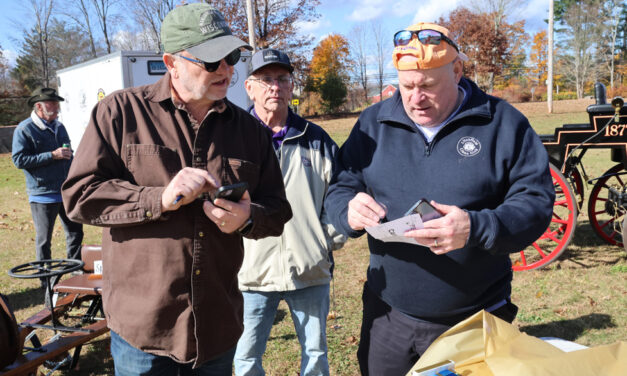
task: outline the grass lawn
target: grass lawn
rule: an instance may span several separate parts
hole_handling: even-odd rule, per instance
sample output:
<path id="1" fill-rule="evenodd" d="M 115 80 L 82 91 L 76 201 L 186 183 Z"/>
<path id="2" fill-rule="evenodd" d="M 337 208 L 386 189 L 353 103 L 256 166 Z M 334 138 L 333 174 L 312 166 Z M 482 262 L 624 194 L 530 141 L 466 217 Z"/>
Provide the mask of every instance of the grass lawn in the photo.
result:
<path id="1" fill-rule="evenodd" d="M 512 300 L 519 306 L 519 313 L 514 323 L 525 332 L 537 336 L 555 336 L 589 346 L 601 345 L 627 339 L 627 255 L 624 249 L 604 244 L 593 232 L 589 225 L 586 210 L 582 210 L 578 218 L 578 225 L 572 242 L 560 259 L 545 269 L 514 273 Z M 38 281 L 12 279 L 6 273 L 12 266 L 34 260 L 34 230 L 24 186 L 23 174 L 13 166 L 9 154 L 2 154 L 0 160 L 0 291 L 10 297 L 19 322 L 42 308 L 43 294 L 37 287 Z M 332 309 L 336 314 L 336 318 L 328 322 L 329 361 L 332 375 L 359 375 L 356 357 L 361 317 L 361 291 L 368 262 L 368 251 L 365 237 L 350 240 L 342 250 L 335 252 L 336 267 L 332 290 Z M 300 361 L 299 346 L 286 305 L 282 303 L 268 343 L 264 363 L 268 375 L 298 375 Z M 530 103 L 515 105 L 528 117 L 535 130 L 541 134 L 553 133 L 554 128 L 564 123 L 585 123 L 589 121 L 584 108 L 593 101 L 555 101 L 553 114 L 546 114 L 546 103 Z M 79 370 L 71 372 L 56 371 L 53 375 L 112 375 L 112 363 L 108 348 L 108 336 L 104 335 L 84 348 Z M 600 150 L 587 153 L 584 162 L 588 175 L 595 178 L 614 165 L 609 158 L 609 151 Z M 344 142 L 357 118 L 344 118 L 332 120 L 313 120 L 326 129 L 339 144 Z M 53 237 L 53 257 L 64 258 L 64 236 L 61 226 L 57 221 Z M 87 226 L 85 243 L 99 243 L 100 232 L 98 228 Z"/>

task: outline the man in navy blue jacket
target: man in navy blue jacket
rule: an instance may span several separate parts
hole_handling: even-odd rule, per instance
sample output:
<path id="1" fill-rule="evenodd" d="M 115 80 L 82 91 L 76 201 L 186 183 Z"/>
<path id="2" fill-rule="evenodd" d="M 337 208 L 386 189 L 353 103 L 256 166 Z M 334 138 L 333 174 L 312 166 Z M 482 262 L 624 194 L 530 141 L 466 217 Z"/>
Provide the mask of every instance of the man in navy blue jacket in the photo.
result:
<path id="1" fill-rule="evenodd" d="M 61 186 L 67 176 L 73 155 L 68 134 L 63 124 L 57 120 L 59 109 L 59 102 L 64 100 L 53 88 L 37 88 L 27 102 L 33 109 L 31 116 L 20 123 L 14 132 L 12 146 L 12 158 L 16 167 L 24 171 L 33 221 L 36 232 L 36 260 L 51 259 L 51 242 L 56 216 L 60 217 L 66 236 L 67 258 L 80 259 L 80 250 L 83 237 L 83 231 L 82 224 L 69 220 L 64 209 L 61 196 Z M 45 288 L 45 279 L 41 279 L 41 285 Z"/>
<path id="2" fill-rule="evenodd" d="M 369 236 L 370 262 L 363 294 L 364 311 L 358 357 L 362 375 L 400 375 L 406 373 L 435 338 L 452 326 L 482 309 L 511 322 L 516 316 L 517 308 L 510 300 L 512 274 L 509 253 L 520 251 L 539 237 L 551 220 L 554 192 L 546 151 L 525 117 L 505 101 L 489 96 L 462 75 L 463 61 L 468 58 L 460 52 L 447 29 L 435 24 L 419 23 L 395 34 L 393 62 L 398 71 L 399 90 L 393 97 L 364 110 L 346 142 L 338 153 L 336 170 L 324 205 L 335 227 L 341 232 L 352 237 L 362 236 L 366 227 L 377 225 L 383 219 L 392 220 L 402 217 L 418 199 L 427 198 L 444 216 L 424 223 L 424 228 L 404 233 L 425 246 L 404 243 L 382 242 Z"/>

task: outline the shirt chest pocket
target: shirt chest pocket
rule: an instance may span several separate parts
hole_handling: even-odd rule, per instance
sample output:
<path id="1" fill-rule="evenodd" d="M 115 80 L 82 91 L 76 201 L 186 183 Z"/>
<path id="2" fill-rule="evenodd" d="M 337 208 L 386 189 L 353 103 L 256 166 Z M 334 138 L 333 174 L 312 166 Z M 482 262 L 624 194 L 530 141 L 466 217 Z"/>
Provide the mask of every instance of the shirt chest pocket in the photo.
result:
<path id="1" fill-rule="evenodd" d="M 142 144 L 130 144 L 126 146 L 126 164 L 128 169 L 136 183 L 141 186 L 166 186 L 182 167 L 180 158 L 175 150 L 160 145 Z"/>
<path id="2" fill-rule="evenodd" d="M 47 137 L 37 138 L 33 140 L 34 145 L 37 153 L 48 152 L 56 150 L 58 148 L 57 143 L 54 137 L 51 136 Z"/>
<path id="3" fill-rule="evenodd" d="M 233 158 L 229 158 L 223 157 L 223 166 L 221 179 L 222 185 L 232 184 L 239 182 L 244 182 L 248 183 L 248 191 L 253 193 L 256 189 L 259 181 L 260 167 L 259 165 L 246 160 Z"/>

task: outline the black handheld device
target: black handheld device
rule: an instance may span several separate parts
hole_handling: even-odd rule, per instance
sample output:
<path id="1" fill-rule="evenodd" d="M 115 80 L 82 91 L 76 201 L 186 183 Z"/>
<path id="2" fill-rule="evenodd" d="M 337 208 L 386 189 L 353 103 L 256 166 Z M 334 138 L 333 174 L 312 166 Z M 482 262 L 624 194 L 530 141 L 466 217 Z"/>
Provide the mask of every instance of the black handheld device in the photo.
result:
<path id="1" fill-rule="evenodd" d="M 248 188 L 248 184 L 245 182 L 241 182 L 233 184 L 222 186 L 218 188 L 212 197 L 212 201 L 218 198 L 223 198 L 235 202 L 239 202 L 241 198 L 244 193 Z"/>
<path id="2" fill-rule="evenodd" d="M 420 199 L 409 209 L 405 215 L 418 214 L 420 215 L 423 222 L 442 217 L 442 213 L 440 212 L 434 207 L 425 199 Z"/>

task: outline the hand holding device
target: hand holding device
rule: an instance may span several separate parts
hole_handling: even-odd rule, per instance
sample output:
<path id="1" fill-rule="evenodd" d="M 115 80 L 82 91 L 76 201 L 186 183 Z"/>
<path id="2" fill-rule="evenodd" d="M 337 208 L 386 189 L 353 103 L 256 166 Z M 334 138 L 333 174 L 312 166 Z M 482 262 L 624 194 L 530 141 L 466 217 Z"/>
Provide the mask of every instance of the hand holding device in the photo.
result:
<path id="1" fill-rule="evenodd" d="M 443 214 L 430 204 L 427 200 L 423 198 L 417 201 L 404 215 L 419 214 L 423 222 L 426 222 L 430 220 L 442 217 Z"/>
<path id="2" fill-rule="evenodd" d="M 215 199 L 220 198 L 226 199 L 235 202 L 239 202 L 241 198 L 244 193 L 248 188 L 247 182 L 241 182 L 233 184 L 219 187 L 211 197 L 212 201 L 215 201 Z"/>

